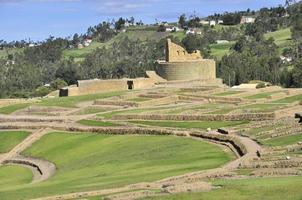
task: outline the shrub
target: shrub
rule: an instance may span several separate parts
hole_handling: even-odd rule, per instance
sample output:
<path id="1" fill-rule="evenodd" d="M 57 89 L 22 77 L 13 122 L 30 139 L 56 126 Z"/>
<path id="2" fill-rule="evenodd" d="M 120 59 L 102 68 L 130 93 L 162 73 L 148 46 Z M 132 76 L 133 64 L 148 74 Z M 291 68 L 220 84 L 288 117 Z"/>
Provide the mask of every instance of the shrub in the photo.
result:
<path id="1" fill-rule="evenodd" d="M 48 88 L 50 87 L 42 86 L 40 87 L 39 87 L 33 92 L 33 96 L 40 97 L 41 97 L 45 96 L 51 92 L 52 91 Z"/>
<path id="2" fill-rule="evenodd" d="M 59 78 L 57 78 L 57 79 L 51 82 L 50 85 L 51 89 L 54 90 L 58 90 L 63 88 L 64 87 L 68 86 L 68 84 L 63 80 Z"/>
<path id="3" fill-rule="evenodd" d="M 259 83 L 258 83 L 256 87 L 258 89 L 267 87 L 265 86 L 267 85 L 263 82 Z"/>

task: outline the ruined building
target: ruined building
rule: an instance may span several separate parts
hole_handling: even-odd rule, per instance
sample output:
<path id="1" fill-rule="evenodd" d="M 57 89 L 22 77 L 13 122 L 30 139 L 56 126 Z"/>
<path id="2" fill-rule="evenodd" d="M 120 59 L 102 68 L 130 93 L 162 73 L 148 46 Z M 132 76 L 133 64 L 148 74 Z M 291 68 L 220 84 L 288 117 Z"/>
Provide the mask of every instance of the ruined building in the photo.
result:
<path id="1" fill-rule="evenodd" d="M 200 80 L 204 84 L 216 84 L 222 81 L 216 78 L 216 65 L 214 60 L 208 59 L 204 59 L 201 55 L 200 51 L 196 50 L 196 51 L 192 53 L 188 53 L 185 49 L 180 46 L 176 44 L 172 43 L 170 39 L 168 39 L 166 45 L 166 61 L 158 61 L 157 74 L 168 81 L 172 81 L 195 80 Z"/>
<path id="2" fill-rule="evenodd" d="M 178 45 L 173 43 L 168 38 L 166 46 L 166 61 L 158 61 L 158 66 L 156 71 L 146 71 L 146 77 L 142 78 L 130 79 L 126 78 L 122 79 L 118 79 L 102 80 L 98 79 L 86 80 L 79 80 L 77 85 L 69 86 L 60 90 L 59 96 L 74 96 L 99 93 L 111 91 L 118 91 L 138 89 L 146 89 L 154 87 L 158 85 L 176 82 L 187 81 L 197 83 L 202 86 L 214 85 L 218 85 L 222 84 L 222 80 L 216 78 L 216 68 L 214 60 L 207 59 L 203 59 L 199 50 L 189 54 L 185 49 Z"/>

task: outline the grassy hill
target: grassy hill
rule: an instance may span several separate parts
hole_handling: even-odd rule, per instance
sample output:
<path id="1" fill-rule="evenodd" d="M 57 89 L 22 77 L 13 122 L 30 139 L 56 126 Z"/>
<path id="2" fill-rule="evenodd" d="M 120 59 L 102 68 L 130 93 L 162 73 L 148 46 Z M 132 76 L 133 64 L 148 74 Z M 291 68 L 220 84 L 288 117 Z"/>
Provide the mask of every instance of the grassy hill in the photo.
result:
<path id="1" fill-rule="evenodd" d="M 155 40 L 157 41 L 169 35 L 169 33 L 163 32 L 157 32 L 153 30 L 149 30 L 131 29 L 126 32 L 120 33 L 108 41 L 104 43 L 94 41 L 89 47 L 86 47 L 82 49 L 77 49 L 65 50 L 63 53 L 64 57 L 67 58 L 71 57 L 75 58 L 75 61 L 82 61 L 85 57 L 85 56 L 93 51 L 98 48 L 108 47 L 113 44 L 113 43 L 121 40 L 122 38 L 127 37 L 131 40 L 134 41 L 139 40 L 143 41 L 150 40 Z"/>

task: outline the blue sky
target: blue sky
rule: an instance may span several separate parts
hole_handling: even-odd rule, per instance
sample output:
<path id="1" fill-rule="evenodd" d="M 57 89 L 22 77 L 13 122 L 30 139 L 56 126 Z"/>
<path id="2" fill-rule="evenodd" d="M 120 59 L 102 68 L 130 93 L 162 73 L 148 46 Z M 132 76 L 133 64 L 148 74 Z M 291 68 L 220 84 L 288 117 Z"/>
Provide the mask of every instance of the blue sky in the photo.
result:
<path id="1" fill-rule="evenodd" d="M 50 35 L 57 37 L 65 37 L 70 36 L 75 33 L 84 33 L 89 26 L 95 25 L 102 21 L 112 20 L 113 18 L 134 16 L 138 20 L 140 19 L 148 23 L 154 23 L 156 18 L 160 21 L 176 21 L 178 16 L 183 13 L 189 15 L 195 13 L 200 16 L 206 16 L 215 12 L 219 13 L 227 11 L 245 10 L 248 8 L 256 10 L 262 7 L 268 7 L 277 6 L 284 3 L 286 0 L 0 0 L 0 38 L 8 41 L 26 39 L 30 38 L 33 40 L 42 40 L 46 38 Z"/>

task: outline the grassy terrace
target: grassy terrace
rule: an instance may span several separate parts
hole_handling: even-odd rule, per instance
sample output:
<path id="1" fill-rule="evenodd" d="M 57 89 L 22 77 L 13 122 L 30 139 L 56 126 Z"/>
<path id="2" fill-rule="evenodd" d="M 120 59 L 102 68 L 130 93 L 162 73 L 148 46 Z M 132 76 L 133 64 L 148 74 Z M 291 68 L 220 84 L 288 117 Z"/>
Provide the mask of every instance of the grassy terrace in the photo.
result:
<path id="1" fill-rule="evenodd" d="M 0 131 L 0 153 L 4 153 L 8 152 L 18 144 L 26 138 L 30 134 L 29 132 L 19 131 Z"/>
<path id="2" fill-rule="evenodd" d="M 112 122 L 104 121 L 88 120 L 79 120 L 81 121 L 77 122 L 83 125 L 90 126 L 96 126 L 107 127 L 122 126 L 120 125 Z"/>
<path id="3" fill-rule="evenodd" d="M 215 96 L 228 96 L 238 94 L 243 92 L 241 91 L 225 91 L 227 92 L 217 93 L 213 95 Z"/>
<path id="4" fill-rule="evenodd" d="M 140 102 L 148 101 L 149 100 L 153 100 L 151 98 L 143 97 L 136 97 L 138 98 L 127 99 L 127 101 Z"/>
<path id="5" fill-rule="evenodd" d="M 206 121 L 196 122 L 190 121 L 192 122 L 186 121 L 187 122 L 179 121 L 129 121 L 132 123 L 142 125 L 154 126 L 165 127 L 184 128 L 189 128 L 204 129 L 204 130 L 208 128 L 216 129 L 224 127 L 235 126 L 245 124 L 249 122 L 239 121 Z"/>
<path id="6" fill-rule="evenodd" d="M 104 93 L 88 95 L 78 96 L 64 97 L 56 98 L 52 98 L 44 99 L 39 103 L 36 104 L 43 106 L 50 106 L 69 107 L 76 107 L 77 104 L 82 102 L 89 101 L 93 101 L 99 99 L 107 98 L 115 96 L 119 96 L 125 93 L 126 92 L 110 92 L 108 93 Z"/>
<path id="7" fill-rule="evenodd" d="M 8 106 L 2 107 L 0 109 L 0 114 L 10 114 L 17 111 L 25 108 L 31 105 L 27 103 L 22 103 L 20 104 L 13 104 Z"/>
<path id="8" fill-rule="evenodd" d="M 302 133 L 295 135 L 293 135 L 283 136 L 270 139 L 262 141 L 260 142 L 263 143 L 264 145 L 273 146 L 283 146 L 295 144 L 298 142 L 302 142 Z"/>
<path id="9" fill-rule="evenodd" d="M 162 196 L 150 198 L 146 198 L 143 200 L 224 200 L 228 199 L 237 200 L 276 200 L 282 200 L 286 199 L 291 200 L 301 200 L 302 192 L 301 188 L 302 186 L 302 175 L 297 177 L 275 178 L 258 178 L 242 180 L 225 180 L 215 181 L 214 184 L 222 187 L 222 188 L 206 192 L 192 193 L 178 194 L 166 196 Z"/>
<path id="10" fill-rule="evenodd" d="M 168 107 L 162 107 L 146 108 L 141 108 L 125 110 L 119 110 L 106 113 L 96 115 L 99 117 L 107 118 L 107 119 L 112 117 L 116 115 L 129 114 L 141 114 L 146 112 L 161 111 L 162 111 L 168 110 L 174 108 L 176 107 L 172 107 L 166 106 Z"/>
<path id="11" fill-rule="evenodd" d="M 283 104 L 269 103 L 264 103 L 262 104 L 253 104 L 241 107 L 240 109 L 245 110 L 251 110 L 257 112 L 271 112 L 281 108 L 285 106 Z"/>
<path id="12" fill-rule="evenodd" d="M 12 191 L 1 187 L 0 192 L 1 199 L 17 200 L 22 199 L 30 199 L 38 197 L 80 191 L 117 187 L 137 182 L 152 181 L 171 176 L 183 174 L 189 172 L 213 168 L 220 166 L 234 158 L 232 154 L 225 152 L 217 146 L 208 143 L 187 138 L 182 138 L 167 136 L 129 136 L 115 135 L 117 136 L 83 133 L 79 134 L 63 133 L 50 133 L 37 142 L 23 153 L 26 155 L 46 159 L 56 164 L 57 168 L 57 172 L 55 176 L 44 182 L 30 185 L 26 184 L 16 187 Z M 0 180 L 6 180 L 15 172 L 3 172 L 3 168 L 0 168 Z"/>
<path id="13" fill-rule="evenodd" d="M 298 95 L 288 97 L 271 102 L 274 103 L 286 103 L 284 104 L 289 103 L 293 103 L 298 101 L 302 101 L 302 94 Z"/>
<path id="14" fill-rule="evenodd" d="M 281 91 L 276 91 L 272 92 L 266 92 L 253 95 L 245 97 L 243 98 L 253 100 L 259 99 L 268 98 L 273 94 L 279 93 Z"/>

